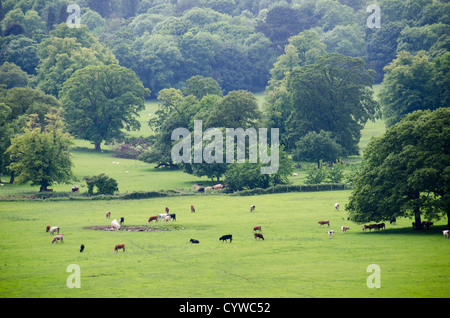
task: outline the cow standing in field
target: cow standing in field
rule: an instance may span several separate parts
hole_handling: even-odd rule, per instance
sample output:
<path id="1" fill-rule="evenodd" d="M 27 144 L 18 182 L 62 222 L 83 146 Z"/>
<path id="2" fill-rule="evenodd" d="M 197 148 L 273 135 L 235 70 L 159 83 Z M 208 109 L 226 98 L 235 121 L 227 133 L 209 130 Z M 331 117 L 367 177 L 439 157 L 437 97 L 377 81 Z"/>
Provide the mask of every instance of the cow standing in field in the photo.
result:
<path id="1" fill-rule="evenodd" d="M 321 226 L 325 224 L 328 224 L 328 227 L 330 227 L 330 223 L 329 220 L 324 220 L 326 221 L 318 221 L 318 222 L 320 225 Z"/>
<path id="2" fill-rule="evenodd" d="M 349 230 L 349 227 L 343 226 L 341 227 L 342 231 L 343 232 L 347 232 L 345 231 Z"/>
<path id="3" fill-rule="evenodd" d="M 106 213 L 106 218 L 110 218 L 111 213 L 112 212 L 108 211 Z"/>
<path id="4" fill-rule="evenodd" d="M 445 230 L 441 231 L 443 232 L 444 240 L 445 238 L 449 239 L 449 230 Z"/>
<path id="5" fill-rule="evenodd" d="M 329 230 L 328 233 L 329 238 L 332 238 L 332 236 L 335 232 L 335 230 Z"/>
<path id="6" fill-rule="evenodd" d="M 191 213 L 195 213 L 195 208 L 192 204 L 190 207 L 191 211 Z"/>
<path id="7" fill-rule="evenodd" d="M 199 244 L 199 241 L 195 239 L 190 239 L 190 242 L 194 244 Z"/>
<path id="8" fill-rule="evenodd" d="M 170 216 L 172 220 L 176 221 L 176 214 L 169 214 L 169 216 Z"/>
<path id="9" fill-rule="evenodd" d="M 49 233 L 52 234 L 55 232 L 57 232 L 58 235 L 60 230 L 58 226 L 53 226 L 55 227 L 51 227 Z"/>
<path id="10" fill-rule="evenodd" d="M 165 213 L 168 214 L 169 212 L 169 207 L 166 206 L 165 209 Z"/>
<path id="11" fill-rule="evenodd" d="M 253 230 L 254 232 L 258 230 L 261 231 L 261 226 L 256 226 L 252 228 L 254 229 Z"/>
<path id="12" fill-rule="evenodd" d="M 152 216 L 148 219 L 148 223 L 151 223 L 149 222 L 153 221 L 157 222 L 158 220 L 158 216 Z"/>
<path id="13" fill-rule="evenodd" d="M 231 244 L 232 240 L 232 235 L 224 235 L 218 239 L 224 242 L 228 240 L 229 239 Z"/>
<path id="14" fill-rule="evenodd" d="M 115 230 L 119 230 L 120 229 L 120 225 L 115 218 L 111 223 L 111 227 L 115 229 Z"/>
<path id="15" fill-rule="evenodd" d="M 255 210 L 255 205 L 251 205 L 250 208 L 250 212 L 254 212 Z"/>
<path id="16" fill-rule="evenodd" d="M 118 253 L 116 252 L 120 249 L 124 250 L 122 251 L 125 252 L 125 245 L 123 244 L 120 244 L 116 245 L 114 249 L 114 253 Z"/>
<path id="17" fill-rule="evenodd" d="M 124 217 L 121 217 L 119 221 L 120 225 L 123 225 L 124 223 Z"/>
<path id="18" fill-rule="evenodd" d="M 46 232 L 48 233 L 51 227 L 52 226 L 48 225 L 46 227 Z"/>
<path id="19" fill-rule="evenodd" d="M 167 215 L 164 220 L 166 222 L 170 221 L 171 220 L 171 216 L 169 215 Z"/>
<path id="20" fill-rule="evenodd" d="M 262 234 L 260 233 L 254 233 L 254 236 L 255 240 L 257 239 L 261 239 L 264 240 L 264 238 Z"/>
<path id="21" fill-rule="evenodd" d="M 337 212 L 338 210 L 339 212 L 340 206 L 340 204 L 339 203 L 335 203 L 335 206 L 334 206 Z"/>
<path id="22" fill-rule="evenodd" d="M 56 235 L 55 235 L 52 241 L 52 245 L 54 242 L 61 241 L 59 242 L 64 243 L 64 234 L 58 234 Z"/>

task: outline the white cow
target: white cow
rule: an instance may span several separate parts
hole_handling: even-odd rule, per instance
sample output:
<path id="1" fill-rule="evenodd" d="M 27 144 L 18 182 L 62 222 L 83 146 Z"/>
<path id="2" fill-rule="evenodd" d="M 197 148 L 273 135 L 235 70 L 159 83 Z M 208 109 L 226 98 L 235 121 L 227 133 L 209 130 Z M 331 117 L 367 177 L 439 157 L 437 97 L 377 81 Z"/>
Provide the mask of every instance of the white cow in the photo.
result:
<path id="1" fill-rule="evenodd" d="M 334 206 L 337 211 L 339 211 L 340 205 L 339 203 L 335 203 L 335 206 Z"/>
<path id="2" fill-rule="evenodd" d="M 251 205 L 250 208 L 250 212 L 254 212 L 255 210 L 255 205 Z"/>
<path id="3" fill-rule="evenodd" d="M 58 235 L 60 230 L 58 226 L 54 226 L 53 228 L 52 226 L 49 232 L 51 234 L 53 234 L 55 231 L 56 233 L 57 231 Z"/>
<path id="4" fill-rule="evenodd" d="M 116 229 L 114 230 L 118 230 L 120 229 L 120 225 L 115 218 L 111 223 L 112 228 Z"/>
<path id="5" fill-rule="evenodd" d="M 449 230 L 445 230 L 441 231 L 443 232 L 444 239 L 447 238 L 449 238 Z"/>
<path id="6" fill-rule="evenodd" d="M 329 230 L 328 233 L 329 238 L 333 237 L 332 236 L 335 232 L 335 230 Z"/>
<path id="7" fill-rule="evenodd" d="M 169 215 L 166 213 L 162 213 L 164 214 L 158 214 L 158 219 L 164 219 Z"/>
<path id="8" fill-rule="evenodd" d="M 342 232 L 347 232 L 345 231 L 349 230 L 349 227 L 345 226 L 342 226 L 341 228 Z"/>

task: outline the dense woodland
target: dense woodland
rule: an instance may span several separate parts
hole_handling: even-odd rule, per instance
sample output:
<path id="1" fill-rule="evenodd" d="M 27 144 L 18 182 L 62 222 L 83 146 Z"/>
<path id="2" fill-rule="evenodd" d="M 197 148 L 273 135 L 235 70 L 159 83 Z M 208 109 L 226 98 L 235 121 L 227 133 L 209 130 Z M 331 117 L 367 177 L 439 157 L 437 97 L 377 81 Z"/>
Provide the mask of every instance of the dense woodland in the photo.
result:
<path id="1" fill-rule="evenodd" d="M 63 182 L 71 179 L 70 162 L 64 156 L 70 153 L 70 136 L 91 141 L 99 151 L 102 142 L 123 141 L 127 131 L 141 128 L 136 118 L 148 99 L 158 99 L 161 107 L 148 123 L 156 133 L 145 141 L 152 145 L 138 159 L 172 168 L 170 134 L 177 126 L 192 129 L 194 120 L 203 120 L 203 130 L 212 127 L 275 127 L 280 129 L 281 161 L 279 175 L 263 177 L 256 173 L 245 176 L 253 185 L 236 186 L 237 190 L 247 187 L 264 187 L 285 182 L 295 161 L 322 162 L 360 154 L 358 146 L 364 124 L 381 117 L 390 128 L 415 110 L 435 110 L 449 105 L 450 69 L 450 2 L 435 0 L 280 0 L 111 0 L 2 0 L 0 4 L 0 86 L 0 172 L 14 180 L 40 185 L 42 190 L 55 181 Z M 185 172 L 218 180 L 224 176 L 230 180 L 255 169 L 248 166 L 218 164 L 180 164 Z M 69 28 L 67 6 L 74 3 L 81 7 L 81 28 Z M 368 28 L 368 4 L 378 4 L 381 16 L 380 28 Z M 267 97 L 260 108 L 253 94 L 264 91 Z M 380 96 L 374 96 L 373 84 L 381 84 Z M 29 163 L 22 161 L 27 150 Z M 61 160 L 46 160 L 56 157 Z"/>

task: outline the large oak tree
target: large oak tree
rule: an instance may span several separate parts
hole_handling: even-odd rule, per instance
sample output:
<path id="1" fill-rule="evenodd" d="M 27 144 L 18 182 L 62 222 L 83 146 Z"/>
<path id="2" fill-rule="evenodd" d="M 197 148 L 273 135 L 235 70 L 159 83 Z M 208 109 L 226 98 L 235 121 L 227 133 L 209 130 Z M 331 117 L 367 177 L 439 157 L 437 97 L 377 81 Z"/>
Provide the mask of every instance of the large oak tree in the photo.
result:
<path id="1" fill-rule="evenodd" d="M 383 136 L 373 139 L 366 148 L 364 154 L 364 165 L 354 181 L 353 186 L 353 191 L 346 209 L 350 213 L 350 217 L 353 221 L 360 222 L 388 220 L 398 217 L 413 217 L 417 229 L 421 227 L 422 215 L 429 219 L 439 219 L 445 215 L 450 219 L 450 108 L 441 108 L 434 111 L 427 110 L 414 112 L 398 123 L 387 130 Z"/>
<path id="2" fill-rule="evenodd" d="M 77 137 L 93 142 L 97 151 L 101 150 L 100 145 L 102 141 L 107 141 L 121 134 L 122 129 L 131 130 L 137 130 L 141 127 L 139 121 L 135 118 L 144 107 L 145 96 L 150 94 L 149 90 L 145 88 L 132 70 L 114 64 L 110 65 L 90 66 L 77 71 L 65 82 L 60 95 L 64 110 L 64 116 L 70 132 Z"/>

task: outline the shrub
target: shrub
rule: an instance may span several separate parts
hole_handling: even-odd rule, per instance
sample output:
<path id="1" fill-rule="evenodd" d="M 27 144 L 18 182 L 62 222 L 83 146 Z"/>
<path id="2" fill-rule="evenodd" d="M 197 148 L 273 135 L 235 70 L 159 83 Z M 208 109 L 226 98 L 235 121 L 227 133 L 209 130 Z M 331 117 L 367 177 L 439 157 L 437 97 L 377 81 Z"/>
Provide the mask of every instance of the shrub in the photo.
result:
<path id="1" fill-rule="evenodd" d="M 101 194 L 110 195 L 114 194 L 115 191 L 118 191 L 118 184 L 116 180 L 112 178 L 111 178 L 104 174 L 101 174 L 97 176 L 85 176 L 84 179 L 86 182 L 88 189 L 88 193 L 92 195 L 93 193 L 94 195 L 94 187 L 97 187 L 97 194 Z"/>

